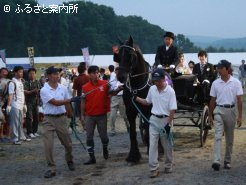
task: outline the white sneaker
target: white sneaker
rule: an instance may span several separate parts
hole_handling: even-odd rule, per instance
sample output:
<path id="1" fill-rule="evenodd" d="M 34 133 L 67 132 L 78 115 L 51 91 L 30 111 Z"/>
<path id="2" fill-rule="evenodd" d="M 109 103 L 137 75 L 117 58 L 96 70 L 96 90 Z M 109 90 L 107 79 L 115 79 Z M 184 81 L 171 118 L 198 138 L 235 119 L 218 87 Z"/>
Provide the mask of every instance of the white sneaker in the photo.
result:
<path id="1" fill-rule="evenodd" d="M 32 134 L 36 137 L 40 137 L 41 136 L 37 133 Z"/>
<path id="2" fill-rule="evenodd" d="M 31 138 L 26 138 L 24 141 L 30 142 L 31 140 Z"/>
<path id="3" fill-rule="evenodd" d="M 23 141 L 30 142 L 31 140 L 31 138 L 22 138 L 21 140 Z"/>
<path id="4" fill-rule="evenodd" d="M 35 135 L 31 133 L 32 134 L 27 135 L 31 138 L 35 138 L 36 136 Z"/>
<path id="5" fill-rule="evenodd" d="M 14 141 L 13 144 L 16 145 L 21 145 L 22 144 L 21 141 Z"/>

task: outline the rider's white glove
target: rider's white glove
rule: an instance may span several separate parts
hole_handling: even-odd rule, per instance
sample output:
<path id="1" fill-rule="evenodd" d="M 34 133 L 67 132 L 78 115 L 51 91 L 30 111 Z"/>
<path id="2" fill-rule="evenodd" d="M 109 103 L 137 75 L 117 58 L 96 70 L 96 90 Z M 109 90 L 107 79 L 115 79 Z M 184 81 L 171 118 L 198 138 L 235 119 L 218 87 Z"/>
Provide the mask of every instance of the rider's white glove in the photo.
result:
<path id="1" fill-rule="evenodd" d="M 175 64 L 174 66 L 173 64 L 169 66 L 172 70 L 173 69 L 175 68 Z"/>
<path id="2" fill-rule="evenodd" d="M 11 110 L 11 106 L 7 106 L 6 109 L 6 113 L 9 114 Z"/>

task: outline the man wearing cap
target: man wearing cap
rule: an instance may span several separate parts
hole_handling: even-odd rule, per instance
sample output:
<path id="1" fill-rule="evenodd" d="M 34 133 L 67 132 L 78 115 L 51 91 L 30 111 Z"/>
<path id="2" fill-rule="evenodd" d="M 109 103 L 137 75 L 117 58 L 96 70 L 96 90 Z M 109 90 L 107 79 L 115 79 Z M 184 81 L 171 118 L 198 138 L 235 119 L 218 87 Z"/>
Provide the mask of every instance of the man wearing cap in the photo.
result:
<path id="1" fill-rule="evenodd" d="M 173 88 L 166 83 L 165 80 L 164 70 L 161 68 L 156 68 L 152 74 L 152 78 L 154 85 L 150 87 L 147 97 L 143 99 L 139 97 L 135 97 L 135 100 L 139 103 L 148 106 L 151 104 L 153 105 L 151 111 L 152 115 L 149 120 L 150 124 L 149 129 L 149 140 L 150 144 L 149 149 L 149 165 L 151 174 L 150 175 L 151 178 L 157 177 L 159 175 L 158 152 L 158 140 L 160 139 L 161 143 L 164 148 L 166 158 L 165 163 L 165 168 L 164 173 L 172 173 L 173 155 L 173 149 L 171 140 L 169 136 L 170 132 L 170 128 L 172 123 L 175 111 L 177 108 L 176 96 Z"/>
<path id="2" fill-rule="evenodd" d="M 215 171 L 219 171 L 221 162 L 221 141 L 224 132 L 225 135 L 225 140 L 226 144 L 225 148 L 224 167 L 226 169 L 231 169 L 231 157 L 233 145 L 234 135 L 234 130 L 236 122 L 238 127 L 240 127 L 242 123 L 242 100 L 243 90 L 239 80 L 230 75 L 231 63 L 226 60 L 221 60 L 217 66 L 218 73 L 220 74 L 220 78 L 219 78 L 213 82 L 210 93 L 211 99 L 209 105 L 209 122 L 213 124 L 215 128 L 214 151 L 214 159 L 212 167 Z M 236 110 L 235 105 L 237 104 L 238 113 L 238 117 L 236 119 Z"/>
<path id="3" fill-rule="evenodd" d="M 72 112 L 70 102 L 73 102 L 75 98 L 69 99 L 68 91 L 63 85 L 59 84 L 59 69 L 52 67 L 47 68 L 46 72 L 48 77 L 48 82 L 44 84 L 44 86 L 41 90 L 40 94 L 43 104 L 44 111 L 46 122 L 44 125 L 44 130 L 43 137 L 45 153 L 46 158 L 49 170 L 45 173 L 44 178 L 50 178 L 56 175 L 56 171 L 55 164 L 53 157 L 54 131 L 56 133 L 60 141 L 65 148 L 65 158 L 69 169 L 72 171 L 75 169 L 74 166 L 72 152 L 72 142 L 68 132 L 67 127 L 65 113 L 71 118 Z"/>
<path id="4" fill-rule="evenodd" d="M 166 32 L 164 36 L 164 45 L 159 46 L 156 53 L 154 67 L 156 67 L 160 64 L 165 67 L 169 67 L 171 65 L 175 65 L 175 67 L 178 63 L 178 51 L 177 47 L 174 46 L 173 43 L 175 36 L 174 38 L 174 33 L 170 32 Z"/>

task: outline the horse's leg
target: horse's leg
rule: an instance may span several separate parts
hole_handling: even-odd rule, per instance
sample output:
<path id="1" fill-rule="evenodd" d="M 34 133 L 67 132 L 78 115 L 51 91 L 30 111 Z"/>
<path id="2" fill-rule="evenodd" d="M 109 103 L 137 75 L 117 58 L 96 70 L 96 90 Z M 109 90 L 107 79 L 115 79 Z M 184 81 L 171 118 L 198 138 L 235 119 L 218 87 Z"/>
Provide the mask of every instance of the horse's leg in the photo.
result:
<path id="1" fill-rule="evenodd" d="M 127 113 L 128 120 L 130 124 L 130 133 L 129 131 L 130 136 L 130 140 L 131 144 L 130 147 L 130 151 L 127 158 L 126 157 L 126 161 L 132 163 L 136 163 L 140 161 L 141 155 L 139 151 L 137 139 L 136 126 L 136 119 L 137 113 L 134 114 L 134 112 L 129 111 L 125 112 Z"/>

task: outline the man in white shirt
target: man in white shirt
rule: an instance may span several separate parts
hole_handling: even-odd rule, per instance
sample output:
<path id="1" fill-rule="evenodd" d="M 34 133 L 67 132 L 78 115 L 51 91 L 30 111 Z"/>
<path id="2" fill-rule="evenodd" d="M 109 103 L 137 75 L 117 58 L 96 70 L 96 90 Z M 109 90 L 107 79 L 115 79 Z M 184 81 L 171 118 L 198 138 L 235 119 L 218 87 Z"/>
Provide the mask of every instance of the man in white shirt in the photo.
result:
<path id="1" fill-rule="evenodd" d="M 46 72 L 48 77 L 48 81 L 41 90 L 40 94 L 43 104 L 44 111 L 46 122 L 44 125 L 44 130 L 43 137 L 45 152 L 46 160 L 49 168 L 46 172 L 44 176 L 46 178 L 50 178 L 56 175 L 56 168 L 53 156 L 54 133 L 55 131 L 57 135 L 62 144 L 65 148 L 65 157 L 68 167 L 71 171 L 75 170 L 73 161 L 72 150 L 72 141 L 70 137 L 68 132 L 66 120 L 65 113 L 70 117 L 72 116 L 72 109 L 70 104 L 73 100 L 69 98 L 68 92 L 66 88 L 62 85 L 58 83 L 59 81 L 59 69 L 52 67 L 47 68 Z"/>
<path id="2" fill-rule="evenodd" d="M 122 94 L 123 96 L 123 92 L 121 89 L 121 91 L 116 94 L 116 95 L 111 97 L 111 104 L 110 106 L 111 108 L 109 122 L 110 120 L 111 132 L 111 136 L 114 136 L 116 133 L 115 127 L 115 123 L 117 115 L 117 111 L 119 110 L 120 114 L 124 120 L 127 130 L 128 132 L 130 126 L 126 115 L 125 108 L 125 103 L 124 105 Z M 110 76 L 110 78 L 109 85 L 110 83 L 110 91 L 116 91 L 124 85 L 118 81 L 116 77 L 117 73 L 118 73 L 119 67 L 116 67 L 115 71 L 116 72 L 110 73 L 114 75 Z"/>
<path id="3" fill-rule="evenodd" d="M 234 134 L 234 130 L 236 122 L 239 128 L 242 123 L 242 100 L 243 90 L 240 81 L 230 75 L 231 63 L 225 60 L 221 60 L 217 66 L 218 73 L 220 74 L 220 78 L 219 78 L 213 82 L 210 93 L 211 99 L 209 105 L 209 119 L 210 123 L 214 125 L 215 129 L 214 148 L 214 161 L 211 167 L 216 171 L 220 171 L 221 155 L 221 141 L 224 132 L 225 138 L 226 145 L 225 149 L 224 166 L 225 169 L 231 169 L 231 157 L 233 145 Z M 237 104 L 238 116 L 236 120 L 236 110 L 235 105 Z"/>
<path id="4" fill-rule="evenodd" d="M 158 140 L 160 139 L 161 143 L 164 148 L 166 158 L 165 163 L 165 173 L 172 173 L 173 153 L 173 149 L 172 142 L 169 136 L 170 132 L 170 128 L 172 123 L 175 111 L 177 108 L 176 96 L 174 91 L 172 87 L 168 85 L 165 81 L 165 74 L 163 68 L 156 68 L 152 74 L 152 78 L 154 85 L 150 87 L 147 97 L 143 99 L 139 97 L 135 97 L 135 100 L 140 103 L 147 106 L 151 104 L 153 105 L 151 111 L 152 115 L 149 121 L 150 122 L 149 129 L 149 139 L 150 143 L 149 150 L 149 165 L 151 174 L 150 175 L 151 178 L 157 177 L 159 175 L 158 152 Z"/>
<path id="5" fill-rule="evenodd" d="M 24 90 L 24 86 L 22 81 L 23 73 L 24 70 L 22 66 L 15 66 L 13 70 L 14 76 L 15 77 L 11 80 L 13 81 L 9 83 L 8 91 L 9 95 L 8 98 L 8 102 L 7 106 L 6 111 L 9 116 L 11 128 L 11 138 L 13 142 L 13 144 L 17 145 L 21 145 L 21 140 L 26 141 L 31 141 L 31 139 L 26 137 L 24 134 L 23 127 L 23 111 L 27 112 L 26 111 L 25 101 Z"/>
<path id="6" fill-rule="evenodd" d="M 61 68 L 59 69 L 60 77 L 60 84 L 64 85 L 67 89 L 68 87 L 68 83 L 69 83 L 67 79 L 63 77 L 65 76 L 65 74 L 64 70 Z"/>

